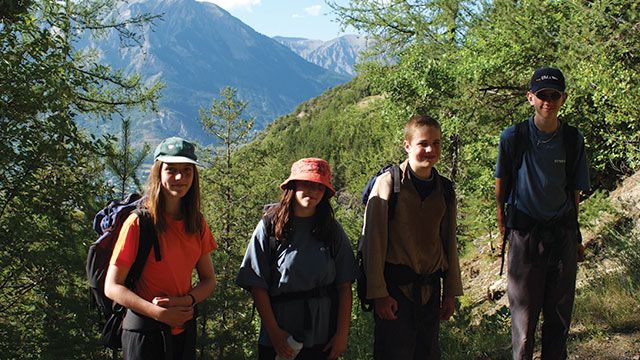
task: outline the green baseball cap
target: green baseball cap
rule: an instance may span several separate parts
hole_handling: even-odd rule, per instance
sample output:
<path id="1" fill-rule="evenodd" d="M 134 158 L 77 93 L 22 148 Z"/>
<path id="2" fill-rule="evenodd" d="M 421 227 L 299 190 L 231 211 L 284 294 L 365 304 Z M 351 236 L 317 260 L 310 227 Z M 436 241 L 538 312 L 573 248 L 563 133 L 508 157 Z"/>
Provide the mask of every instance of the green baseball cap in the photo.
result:
<path id="1" fill-rule="evenodd" d="M 195 154 L 195 146 L 191 143 L 179 137 L 171 137 L 162 141 L 156 148 L 154 152 L 154 161 L 160 161 L 166 163 L 190 163 L 198 165 L 197 158 Z"/>

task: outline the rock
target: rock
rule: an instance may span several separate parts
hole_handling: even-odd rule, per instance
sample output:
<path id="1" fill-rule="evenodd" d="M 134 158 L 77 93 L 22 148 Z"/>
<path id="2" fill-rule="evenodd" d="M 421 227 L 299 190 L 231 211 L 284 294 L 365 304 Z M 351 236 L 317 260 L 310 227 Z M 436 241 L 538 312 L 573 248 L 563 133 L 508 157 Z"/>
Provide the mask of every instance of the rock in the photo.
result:
<path id="1" fill-rule="evenodd" d="M 496 281 L 487 288 L 487 299 L 491 300 L 492 301 L 496 301 L 503 297 L 506 292 L 507 288 L 507 283 L 506 278 L 500 278 L 502 279 Z"/>

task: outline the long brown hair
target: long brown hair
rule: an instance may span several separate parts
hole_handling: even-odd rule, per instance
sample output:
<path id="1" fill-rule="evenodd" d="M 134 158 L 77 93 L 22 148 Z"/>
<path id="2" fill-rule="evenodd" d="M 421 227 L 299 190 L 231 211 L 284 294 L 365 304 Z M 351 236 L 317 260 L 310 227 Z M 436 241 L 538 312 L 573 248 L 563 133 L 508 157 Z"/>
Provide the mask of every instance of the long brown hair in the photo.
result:
<path id="1" fill-rule="evenodd" d="M 290 223 L 291 218 L 293 211 L 293 204 L 295 201 L 295 187 L 296 181 L 291 181 L 283 191 L 279 204 L 269 209 L 266 215 L 266 221 L 271 223 L 267 225 L 272 227 L 276 240 L 283 242 L 287 241 L 288 234 L 293 230 Z M 319 240 L 321 240 L 328 244 L 332 249 L 336 248 L 335 243 L 337 239 L 337 221 L 336 223 L 334 212 L 329 200 L 331 196 L 330 190 L 326 189 L 324 195 L 316 207 L 315 218 L 315 222 L 311 233 Z"/>
<path id="2" fill-rule="evenodd" d="M 166 224 L 164 220 L 164 215 L 165 201 L 161 183 L 161 174 L 163 162 L 159 161 L 155 161 L 152 167 L 147 181 L 145 206 L 148 210 L 157 232 L 161 233 L 166 230 Z M 202 230 L 202 222 L 200 208 L 200 198 L 199 177 L 197 167 L 193 165 L 193 180 L 190 188 L 186 195 L 181 199 L 181 211 L 185 226 L 185 231 L 189 234 L 199 234 Z"/>

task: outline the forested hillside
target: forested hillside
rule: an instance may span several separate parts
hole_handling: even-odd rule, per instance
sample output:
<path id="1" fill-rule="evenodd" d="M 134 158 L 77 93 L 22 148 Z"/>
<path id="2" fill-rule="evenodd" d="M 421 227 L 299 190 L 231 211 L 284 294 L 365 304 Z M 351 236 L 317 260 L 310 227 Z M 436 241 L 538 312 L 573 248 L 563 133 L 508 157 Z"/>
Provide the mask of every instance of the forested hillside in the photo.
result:
<path id="1" fill-rule="evenodd" d="M 457 316 L 443 327 L 442 339 L 444 359 L 509 359 L 508 311 L 498 300 L 484 298 L 482 276 L 490 283 L 498 280 L 494 250 L 496 238 L 493 172 L 500 130 L 532 113 L 524 95 L 529 77 L 536 67 L 551 65 L 564 70 L 569 98 L 559 117 L 581 129 L 587 142 L 593 190 L 584 196 L 582 221 L 589 250 L 577 299 L 571 349 L 596 359 L 621 359 L 638 353 L 638 346 L 621 355 L 590 352 L 584 345 L 638 332 L 640 293 L 637 216 L 632 199 L 613 206 L 609 194 L 622 180 L 640 169 L 640 1 L 415 1 L 382 1 L 352 0 L 347 8 L 335 7 L 346 23 L 373 36 L 377 49 L 371 58 L 395 60 L 362 64 L 357 78 L 301 105 L 250 140 L 252 122 L 232 88 L 223 89 L 211 109 L 202 109 L 203 129 L 221 146 L 200 150 L 204 213 L 220 246 L 213 254 L 219 284 L 211 299 L 200 305 L 198 356 L 202 359 L 254 359 L 258 317 L 247 293 L 232 284 L 246 246 L 265 204 L 278 200 L 278 185 L 287 175 L 292 162 L 302 157 L 317 156 L 327 159 L 332 166 L 336 213 L 355 246 L 362 222 L 361 190 L 369 177 L 383 164 L 403 160 L 402 127 L 409 115 L 421 111 L 439 119 L 443 127 L 443 158 L 438 170 L 455 181 L 459 204 L 459 243 L 464 265 L 463 280 L 467 294 L 459 300 Z M 108 157 L 126 158 L 134 170 L 136 165 L 127 143 L 95 138 L 75 127 L 74 118 L 82 115 L 117 119 L 131 107 L 153 107 L 157 102 L 157 85 L 144 86 L 136 77 L 125 79 L 86 54 L 72 52 L 70 43 L 78 33 L 112 24 L 108 12 L 110 0 L 86 2 L 16 2 L 0 12 L 0 124 L 0 302 L 0 359 L 107 359 L 113 356 L 98 345 L 98 315 L 90 307 L 84 271 L 86 251 L 95 237 L 90 227 L 94 213 L 110 199 L 119 197 L 119 184 L 107 178 Z M 354 304 L 349 346 L 344 359 L 371 359 L 371 316 Z M 131 175 L 121 181 L 132 189 Z M 133 25 L 150 19 L 131 19 Z"/>

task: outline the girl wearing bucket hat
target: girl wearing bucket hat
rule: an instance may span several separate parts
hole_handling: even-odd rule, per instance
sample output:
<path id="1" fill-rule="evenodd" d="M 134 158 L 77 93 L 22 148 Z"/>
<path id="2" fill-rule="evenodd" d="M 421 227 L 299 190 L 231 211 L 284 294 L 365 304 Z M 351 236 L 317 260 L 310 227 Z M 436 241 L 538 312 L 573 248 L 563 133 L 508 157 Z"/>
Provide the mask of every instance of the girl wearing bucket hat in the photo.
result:
<path id="1" fill-rule="evenodd" d="M 154 153 L 154 163 L 150 171 L 145 196 L 142 205 L 142 220 L 133 212 L 124 222 L 115 245 L 105 281 L 105 295 L 128 309 L 123 322 L 122 344 L 124 360 L 146 359 L 195 359 L 196 329 L 193 306 L 208 297 L 215 287 L 216 282 L 213 264 L 209 254 L 217 245 L 206 222 L 200 211 L 199 175 L 196 167 L 197 161 L 193 144 L 177 137 L 172 137 L 160 142 Z M 147 223 L 151 223 L 158 241 L 160 257 L 152 249 L 139 278 L 131 289 L 125 286 L 125 281 L 137 255 L 140 239 L 140 231 Z M 192 270 L 197 269 L 199 282 L 192 287 Z"/>
<path id="2" fill-rule="evenodd" d="M 346 350 L 352 298 L 351 284 L 356 278 L 356 264 L 350 242 L 341 226 L 335 219 L 329 200 L 336 193 L 330 182 L 331 172 L 326 161 L 316 158 L 305 158 L 294 163 L 291 168 L 291 174 L 280 186 L 282 193 L 280 202 L 270 207 L 255 229 L 236 279 L 237 284 L 251 292 L 261 318 L 261 324 L 258 341 L 258 359 L 336 359 Z"/>

